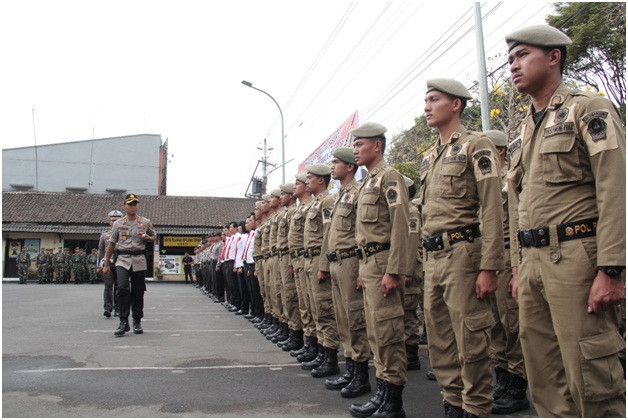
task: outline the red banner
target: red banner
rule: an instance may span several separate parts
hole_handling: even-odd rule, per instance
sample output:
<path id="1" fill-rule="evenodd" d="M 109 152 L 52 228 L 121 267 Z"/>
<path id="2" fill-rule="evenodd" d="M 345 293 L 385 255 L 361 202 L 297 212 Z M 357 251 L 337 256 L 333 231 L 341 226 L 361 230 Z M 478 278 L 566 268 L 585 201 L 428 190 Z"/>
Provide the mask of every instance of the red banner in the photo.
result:
<path id="1" fill-rule="evenodd" d="M 358 111 L 356 111 L 348 118 L 312 153 L 298 166 L 299 173 L 304 172 L 306 165 L 321 163 L 329 163 L 333 158 L 332 152 L 334 148 L 343 147 L 349 147 L 351 144 L 351 140 L 350 131 L 358 126 Z"/>

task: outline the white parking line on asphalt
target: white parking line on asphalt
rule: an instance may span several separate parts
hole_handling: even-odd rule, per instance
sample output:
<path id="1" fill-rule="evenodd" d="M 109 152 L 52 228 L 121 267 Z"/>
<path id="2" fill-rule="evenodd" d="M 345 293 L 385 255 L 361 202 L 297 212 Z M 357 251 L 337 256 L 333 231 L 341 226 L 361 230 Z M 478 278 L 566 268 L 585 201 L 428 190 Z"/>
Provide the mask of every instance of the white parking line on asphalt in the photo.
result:
<path id="1" fill-rule="evenodd" d="M 294 367 L 301 366 L 301 363 L 293 363 L 289 364 L 257 365 L 234 365 L 212 366 L 170 367 L 165 366 L 125 367 L 93 367 L 71 368 L 36 369 L 34 369 L 13 371 L 16 373 L 43 373 L 66 372 L 79 372 L 102 371 L 131 371 L 154 370 L 177 370 L 181 371 L 196 370 L 214 370 L 237 369 L 263 368 L 271 370 L 280 370 L 285 367 Z"/>
<path id="2" fill-rule="evenodd" d="M 216 329 L 197 329 L 183 330 L 179 329 L 173 330 L 154 330 L 152 329 L 148 330 L 144 329 L 144 332 L 153 333 L 169 333 L 192 332 L 258 332 L 257 330 L 249 329 L 238 329 L 234 330 Z M 112 331 L 108 329 L 109 330 L 84 330 L 83 333 L 106 333 Z"/>

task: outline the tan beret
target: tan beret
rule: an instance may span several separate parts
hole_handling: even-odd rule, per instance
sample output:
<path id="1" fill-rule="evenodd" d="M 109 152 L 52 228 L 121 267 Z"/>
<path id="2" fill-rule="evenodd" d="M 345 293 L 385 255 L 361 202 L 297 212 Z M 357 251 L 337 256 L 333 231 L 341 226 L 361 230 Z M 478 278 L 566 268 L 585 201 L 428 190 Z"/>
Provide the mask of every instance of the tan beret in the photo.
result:
<path id="1" fill-rule="evenodd" d="M 323 176 L 330 175 L 331 173 L 331 169 L 328 165 L 322 164 L 313 164 L 315 165 L 310 165 L 306 166 L 306 171 L 315 175 L 319 176 Z"/>
<path id="2" fill-rule="evenodd" d="M 294 185 L 293 183 L 284 183 L 286 184 L 281 184 L 280 187 L 281 192 L 289 194 L 292 194 Z"/>
<path id="3" fill-rule="evenodd" d="M 496 130 L 489 130 L 484 132 L 484 133 L 493 143 L 496 147 L 507 147 L 508 145 L 508 136 L 504 133 L 500 131 Z"/>
<path id="4" fill-rule="evenodd" d="M 270 193 L 270 195 L 275 197 L 279 198 L 281 194 L 281 190 L 279 189 L 273 189 Z"/>
<path id="5" fill-rule="evenodd" d="M 440 79 L 432 79 L 427 81 L 427 93 L 436 90 L 450 95 L 459 98 L 468 100 L 473 99 L 467 88 L 460 82 L 456 80 L 452 79 L 438 78 Z"/>
<path id="6" fill-rule="evenodd" d="M 261 209 L 262 201 L 256 201 L 255 204 L 255 209 L 257 210 Z"/>
<path id="7" fill-rule="evenodd" d="M 351 131 L 351 135 L 355 138 L 369 138 L 381 136 L 387 131 L 386 127 L 380 124 L 372 122 L 366 122 L 355 129 Z"/>
<path id="8" fill-rule="evenodd" d="M 402 175 L 404 179 L 406 188 L 410 188 L 413 184 L 414 186 L 414 181 L 410 178 L 404 175 Z"/>
<path id="9" fill-rule="evenodd" d="M 354 156 L 352 148 L 344 147 L 341 147 L 334 149 L 332 153 L 334 157 L 338 158 L 344 162 L 351 164 L 356 164 L 355 156 Z"/>
<path id="10" fill-rule="evenodd" d="M 262 197 L 262 201 L 264 201 L 269 202 L 271 197 L 271 195 L 269 194 L 263 194 Z"/>
<path id="11" fill-rule="evenodd" d="M 506 36 L 505 40 L 508 45 L 508 51 L 520 44 L 525 44 L 543 47 L 559 47 L 573 44 L 572 43 L 571 39 L 565 34 L 557 28 L 547 25 L 534 25 L 520 29 Z"/>
<path id="12" fill-rule="evenodd" d="M 416 198 L 411 200 L 411 203 L 416 206 L 422 206 L 422 199 L 420 198 Z"/>
<path id="13" fill-rule="evenodd" d="M 295 175 L 295 179 L 300 182 L 305 183 L 307 179 L 307 174 L 308 173 L 304 172 Z"/>

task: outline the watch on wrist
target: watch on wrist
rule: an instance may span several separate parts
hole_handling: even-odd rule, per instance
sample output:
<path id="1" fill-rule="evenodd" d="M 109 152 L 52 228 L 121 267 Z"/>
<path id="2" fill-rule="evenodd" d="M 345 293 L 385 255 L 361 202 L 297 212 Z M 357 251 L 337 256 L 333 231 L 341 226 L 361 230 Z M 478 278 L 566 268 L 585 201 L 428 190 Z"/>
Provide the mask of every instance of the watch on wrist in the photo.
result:
<path id="1" fill-rule="evenodd" d="M 625 266 L 599 266 L 598 265 L 597 270 L 602 272 L 611 277 L 616 277 L 621 275 L 625 268 Z"/>

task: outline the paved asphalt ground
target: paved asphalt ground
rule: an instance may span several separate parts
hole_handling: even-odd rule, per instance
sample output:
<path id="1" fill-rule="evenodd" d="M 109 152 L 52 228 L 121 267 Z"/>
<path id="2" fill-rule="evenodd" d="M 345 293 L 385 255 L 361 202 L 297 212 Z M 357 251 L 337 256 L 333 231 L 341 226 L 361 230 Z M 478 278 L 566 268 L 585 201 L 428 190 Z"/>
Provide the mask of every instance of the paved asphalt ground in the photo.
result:
<path id="1" fill-rule="evenodd" d="M 262 336 L 248 321 L 227 311 L 222 305 L 213 303 L 191 285 L 176 283 L 148 283 L 145 299 L 144 335 L 129 333 L 119 338 L 112 336 L 119 320 L 102 317 L 103 285 L 48 284 L 44 285 L 4 282 L 2 288 L 3 341 L 2 346 L 2 417 L 349 417 L 348 408 L 351 403 L 367 401 L 370 395 L 353 400 L 343 399 L 338 392 L 325 390 L 322 379 L 313 378 L 291 357 Z M 408 372 L 409 383 L 404 392 L 404 408 L 409 417 L 442 417 L 442 403 L 437 384 L 424 378 L 428 363 L 426 349 L 421 349 L 422 370 Z M 370 367 L 371 382 L 374 389 L 374 369 Z M 521 412 L 517 417 L 529 417 L 531 412 Z"/>

